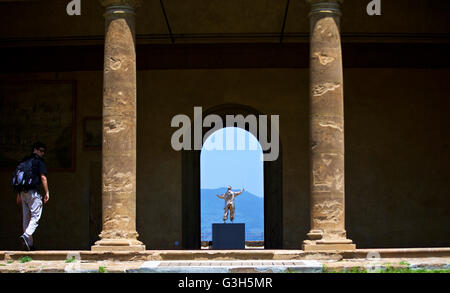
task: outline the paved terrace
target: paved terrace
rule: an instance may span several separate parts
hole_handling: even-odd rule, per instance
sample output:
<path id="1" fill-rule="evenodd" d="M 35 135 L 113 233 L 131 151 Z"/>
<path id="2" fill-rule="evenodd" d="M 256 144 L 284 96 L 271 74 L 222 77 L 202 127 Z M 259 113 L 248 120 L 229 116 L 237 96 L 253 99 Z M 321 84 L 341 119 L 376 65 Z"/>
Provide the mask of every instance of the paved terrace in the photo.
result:
<path id="1" fill-rule="evenodd" d="M 368 271 L 389 267 L 419 269 L 450 269 L 450 248 L 412 248 L 408 249 L 359 249 L 352 251 L 329 251 L 307 252 L 300 250 L 177 250 L 150 250 L 138 252 L 116 252 L 72 251 L 0 251 L 0 273 L 19 272 L 24 273 L 39 272 L 43 273 L 64 272 L 72 273 L 79 272 L 132 272 L 155 273 L 249 273 L 307 272 L 308 273 L 329 271 L 347 271 L 360 268 Z"/>

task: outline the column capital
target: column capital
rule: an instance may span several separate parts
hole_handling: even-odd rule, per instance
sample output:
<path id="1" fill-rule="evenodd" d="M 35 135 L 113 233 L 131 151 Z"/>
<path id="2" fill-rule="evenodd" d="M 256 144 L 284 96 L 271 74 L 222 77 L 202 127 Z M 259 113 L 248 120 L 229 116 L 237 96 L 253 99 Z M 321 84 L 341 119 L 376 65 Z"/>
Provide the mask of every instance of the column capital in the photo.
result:
<path id="1" fill-rule="evenodd" d="M 331 14 L 335 16 L 339 16 L 340 18 L 341 14 L 340 5 L 345 1 L 343 0 L 307 0 L 307 2 L 311 4 L 311 8 L 310 15 L 311 16 L 315 14 Z"/>
<path id="2" fill-rule="evenodd" d="M 141 6 L 142 2 L 142 0 L 99 0 L 102 5 L 103 6 L 107 8 L 109 7 L 116 6 L 127 6 L 131 8 L 137 8 Z"/>

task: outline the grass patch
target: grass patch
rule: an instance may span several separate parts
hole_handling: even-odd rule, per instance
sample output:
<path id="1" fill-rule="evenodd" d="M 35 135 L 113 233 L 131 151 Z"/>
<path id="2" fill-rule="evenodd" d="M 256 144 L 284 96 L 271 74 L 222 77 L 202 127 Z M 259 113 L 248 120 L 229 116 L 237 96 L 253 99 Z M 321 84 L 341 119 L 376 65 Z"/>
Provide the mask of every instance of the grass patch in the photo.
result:
<path id="1" fill-rule="evenodd" d="M 386 267 L 386 269 L 380 271 L 380 273 L 450 273 L 450 269 L 431 269 L 433 270 L 427 269 L 418 269 L 404 268 L 400 268 Z"/>
<path id="2" fill-rule="evenodd" d="M 65 263 L 71 263 L 75 261 L 76 260 L 74 255 L 73 257 L 72 255 L 72 258 L 67 259 L 66 258 Z"/>
<path id="3" fill-rule="evenodd" d="M 341 273 L 340 271 L 330 270 L 324 263 L 322 266 L 322 273 Z"/>
<path id="4" fill-rule="evenodd" d="M 364 268 L 358 267 L 354 267 L 352 268 L 349 270 L 347 270 L 347 268 L 345 272 L 348 273 L 367 273 L 367 270 Z"/>
<path id="5" fill-rule="evenodd" d="M 29 256 L 25 256 L 19 259 L 20 263 L 24 263 L 32 261 L 32 258 Z"/>
<path id="6" fill-rule="evenodd" d="M 450 269 L 413 269 L 406 267 L 392 267 L 388 266 L 385 268 L 379 269 L 375 271 L 372 272 L 374 273 L 450 273 Z M 324 269 L 323 272 L 326 273 L 370 273 L 364 268 L 358 267 L 354 267 L 352 268 L 346 269 L 342 271 L 329 271 L 328 269 Z"/>
<path id="7" fill-rule="evenodd" d="M 379 270 L 379 273 L 411 273 L 411 269 L 410 268 L 394 267 L 386 266 L 386 268 L 384 269 Z"/>
<path id="8" fill-rule="evenodd" d="M 107 272 L 106 267 L 102 266 L 101 265 L 98 269 L 98 273 L 106 273 Z"/>

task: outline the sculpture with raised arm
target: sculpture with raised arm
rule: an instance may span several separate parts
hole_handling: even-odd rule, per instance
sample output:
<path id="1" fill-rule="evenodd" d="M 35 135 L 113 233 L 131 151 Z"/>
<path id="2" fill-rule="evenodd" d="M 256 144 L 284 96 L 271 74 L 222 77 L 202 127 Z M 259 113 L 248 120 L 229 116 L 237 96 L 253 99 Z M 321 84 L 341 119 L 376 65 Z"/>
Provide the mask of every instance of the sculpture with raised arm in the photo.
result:
<path id="1" fill-rule="evenodd" d="M 227 190 L 224 194 L 220 195 L 216 195 L 217 197 L 225 200 L 224 213 L 223 220 L 224 224 L 228 218 L 228 214 L 230 211 L 230 219 L 231 223 L 233 223 L 235 212 L 235 208 L 234 199 L 244 191 L 243 187 L 242 190 L 238 192 L 234 192 L 231 190 L 231 186 L 227 186 Z"/>

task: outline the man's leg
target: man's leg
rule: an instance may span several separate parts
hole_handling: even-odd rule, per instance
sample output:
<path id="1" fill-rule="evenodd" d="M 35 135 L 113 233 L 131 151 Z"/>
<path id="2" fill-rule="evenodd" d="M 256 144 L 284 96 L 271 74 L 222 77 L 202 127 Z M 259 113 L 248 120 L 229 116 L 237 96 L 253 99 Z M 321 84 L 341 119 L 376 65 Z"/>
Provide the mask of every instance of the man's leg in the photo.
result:
<path id="1" fill-rule="evenodd" d="M 30 209 L 28 205 L 29 199 L 29 193 L 27 193 L 21 192 L 20 195 L 22 199 L 23 220 L 23 233 L 25 232 L 28 226 L 31 216 L 31 214 Z"/>
<path id="2" fill-rule="evenodd" d="M 224 209 L 224 214 L 223 221 L 225 224 L 225 222 L 228 218 L 229 205 L 228 207 L 227 205 Z"/>
<path id="3" fill-rule="evenodd" d="M 29 243 L 30 239 L 25 234 L 25 232 L 28 227 L 31 217 L 30 205 L 31 197 L 31 193 L 29 192 L 21 192 L 20 194 L 22 201 L 23 221 L 23 233 L 20 237 L 21 242 L 24 249 L 27 250 L 31 250 L 31 246 Z"/>
<path id="4" fill-rule="evenodd" d="M 230 211 L 230 217 L 231 223 L 233 223 L 235 212 L 235 208 L 234 203 L 232 206 L 231 204 Z"/>
<path id="5" fill-rule="evenodd" d="M 24 233 L 24 234 L 27 238 L 30 246 L 33 246 L 33 238 L 32 236 L 38 226 L 39 221 L 42 213 L 42 200 L 40 194 L 36 191 L 30 191 L 30 194 L 31 198 L 29 204 L 29 205 L 31 216 L 29 223 Z"/>

